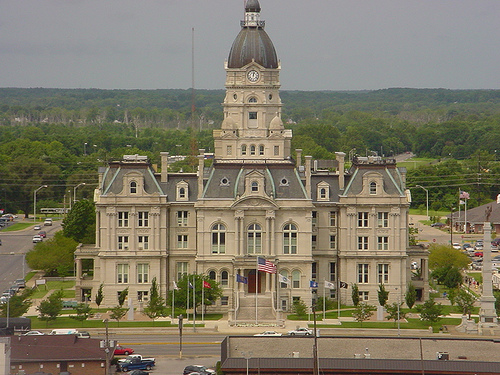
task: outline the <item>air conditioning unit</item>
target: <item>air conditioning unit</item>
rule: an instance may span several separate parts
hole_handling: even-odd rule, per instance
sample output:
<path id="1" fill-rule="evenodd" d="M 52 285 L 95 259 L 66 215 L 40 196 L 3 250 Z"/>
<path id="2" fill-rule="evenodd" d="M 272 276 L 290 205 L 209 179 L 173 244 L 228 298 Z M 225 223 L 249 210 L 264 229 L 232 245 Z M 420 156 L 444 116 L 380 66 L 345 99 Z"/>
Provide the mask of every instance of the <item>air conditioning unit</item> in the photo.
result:
<path id="1" fill-rule="evenodd" d="M 437 360 L 449 360 L 449 353 L 447 352 L 437 352 L 436 354 Z"/>
<path id="2" fill-rule="evenodd" d="M 292 358 L 299 358 L 299 356 L 300 352 L 292 352 Z"/>

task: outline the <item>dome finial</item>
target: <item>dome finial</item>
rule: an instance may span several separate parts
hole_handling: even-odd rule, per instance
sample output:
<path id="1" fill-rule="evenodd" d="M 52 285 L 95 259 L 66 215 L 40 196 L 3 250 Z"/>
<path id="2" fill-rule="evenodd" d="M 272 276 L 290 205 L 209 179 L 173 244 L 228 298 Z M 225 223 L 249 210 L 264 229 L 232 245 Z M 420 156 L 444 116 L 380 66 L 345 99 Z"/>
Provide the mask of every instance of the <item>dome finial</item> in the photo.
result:
<path id="1" fill-rule="evenodd" d="M 246 1 L 245 10 L 247 12 L 255 12 L 259 13 L 261 10 L 261 8 L 258 0 L 248 0 Z"/>

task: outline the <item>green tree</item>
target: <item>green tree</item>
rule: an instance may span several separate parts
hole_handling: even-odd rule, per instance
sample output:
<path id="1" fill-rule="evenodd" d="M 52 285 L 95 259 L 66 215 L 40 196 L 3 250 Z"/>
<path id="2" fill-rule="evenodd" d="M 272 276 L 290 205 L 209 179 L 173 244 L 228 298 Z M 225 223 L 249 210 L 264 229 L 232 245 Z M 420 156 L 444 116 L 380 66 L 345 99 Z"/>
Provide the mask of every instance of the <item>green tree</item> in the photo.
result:
<path id="1" fill-rule="evenodd" d="M 152 319 L 154 324 L 155 319 L 166 316 L 168 313 L 165 304 L 165 300 L 159 294 L 158 286 L 157 281 L 155 276 L 152 280 L 152 284 L 150 290 L 149 296 L 149 300 L 147 306 L 144 310 L 144 312 L 148 317 Z"/>
<path id="2" fill-rule="evenodd" d="M 357 284 L 352 284 L 352 290 L 351 295 L 353 303 L 354 306 L 358 306 L 360 301 L 359 294 L 359 289 Z"/>
<path id="3" fill-rule="evenodd" d="M 65 236 L 70 238 L 79 243 L 91 244 L 95 242 L 96 220 L 95 203 L 89 200 L 83 199 L 75 203 L 65 219 L 64 219 L 62 224 L 63 228 L 63 232 Z"/>
<path id="4" fill-rule="evenodd" d="M 379 289 L 377 293 L 378 295 L 378 299 L 380 306 L 385 306 L 387 302 L 389 296 L 389 292 L 386 290 L 384 285 L 380 283 L 379 288 Z"/>
<path id="5" fill-rule="evenodd" d="M 408 285 L 407 290 L 405 294 L 405 302 L 409 309 L 412 309 L 415 303 L 417 298 L 417 294 L 415 286 L 410 282 Z"/>
<path id="6" fill-rule="evenodd" d="M 451 267 L 446 274 L 445 279 L 444 277 L 443 283 L 447 288 L 452 289 L 457 288 L 462 284 L 463 278 L 463 277 L 459 269 L 455 267 Z"/>
<path id="7" fill-rule="evenodd" d="M 194 274 L 184 275 L 177 283 L 178 289 L 175 293 L 175 307 L 185 307 L 188 305 L 187 301 L 188 287 L 189 289 L 189 306 L 192 307 L 193 301 L 192 293 L 195 292 L 195 308 L 201 305 L 202 294 L 204 298 L 204 306 L 209 306 L 222 296 L 222 290 L 217 282 L 209 278 L 206 275 Z M 204 288 L 202 293 L 202 285 L 209 286 Z M 172 294 L 170 294 L 170 302 L 172 299 Z M 191 284 L 194 288 L 190 288 Z"/>
<path id="8" fill-rule="evenodd" d="M 423 303 L 422 305 L 418 305 L 416 308 L 420 315 L 422 320 L 427 322 L 432 325 L 437 322 L 438 322 L 442 313 L 443 306 L 439 303 L 436 303 L 434 299 L 432 298 Z"/>
<path id="9" fill-rule="evenodd" d="M 362 302 L 357 305 L 353 313 L 352 314 L 356 321 L 361 323 L 361 324 L 372 316 L 374 311 L 376 310 L 375 306 L 370 305 L 364 302 Z"/>
<path id="10" fill-rule="evenodd" d="M 458 268 L 460 270 L 467 268 L 470 262 L 470 260 L 468 256 L 460 251 L 455 249 L 448 245 L 431 244 L 429 248 L 429 269 L 434 270 L 444 267 L 450 266 Z"/>
<path id="11" fill-rule="evenodd" d="M 47 325 L 49 321 L 55 320 L 60 314 L 63 308 L 62 299 L 63 293 L 61 289 L 52 293 L 47 299 L 43 300 L 37 308 L 37 310 L 39 313 L 39 320 L 46 321 Z"/>
<path id="12" fill-rule="evenodd" d="M 88 304 L 84 303 L 79 303 L 76 307 L 75 309 L 76 315 L 70 317 L 76 320 L 82 322 L 88 319 L 91 314 L 92 309 L 91 308 Z"/>
<path id="13" fill-rule="evenodd" d="M 293 301 L 292 310 L 292 312 L 298 316 L 298 317 L 302 317 L 306 316 L 307 311 L 307 307 L 305 303 L 305 302 L 300 299 Z"/>
<path id="14" fill-rule="evenodd" d="M 53 238 L 36 244 L 33 249 L 26 256 L 27 263 L 32 269 L 39 270 L 43 270 L 47 276 L 66 276 L 72 272 L 74 265 L 74 253 L 77 243 L 71 239 L 66 237 L 60 232 L 56 232 Z"/>
<path id="15" fill-rule="evenodd" d="M 95 303 L 97 304 L 98 308 L 102 302 L 104 298 L 103 291 L 103 284 L 101 283 L 98 289 L 98 291 L 95 298 Z"/>
<path id="16" fill-rule="evenodd" d="M 386 317 L 389 320 L 394 320 L 395 324 L 397 323 L 398 319 L 401 320 L 406 319 L 406 312 L 403 311 L 401 307 L 402 307 L 402 303 L 397 304 L 399 303 L 394 302 L 394 303 L 387 305 L 386 306 L 386 310 L 388 314 Z"/>
<path id="17" fill-rule="evenodd" d="M 118 299 L 119 306 L 122 307 L 128 295 L 129 290 L 128 287 L 127 288 L 120 292 Z"/>
<path id="18" fill-rule="evenodd" d="M 467 315 L 470 320 L 473 309 L 474 305 L 477 299 L 474 295 L 464 288 L 460 288 L 455 290 L 451 290 L 448 297 L 451 303 L 459 307 L 463 315 Z"/>
<path id="19" fill-rule="evenodd" d="M 111 310 L 110 318 L 117 321 L 118 325 L 119 325 L 120 320 L 125 316 L 127 312 L 127 308 L 123 308 L 121 305 L 114 306 Z"/>
<path id="20" fill-rule="evenodd" d="M 8 307 L 6 302 L 0 305 L 0 317 L 7 317 L 7 306 L 9 310 L 9 317 L 20 317 L 26 313 L 31 305 L 33 301 L 29 298 L 32 293 L 32 289 L 25 289 L 22 294 L 17 294 L 11 297 L 10 296 Z"/>

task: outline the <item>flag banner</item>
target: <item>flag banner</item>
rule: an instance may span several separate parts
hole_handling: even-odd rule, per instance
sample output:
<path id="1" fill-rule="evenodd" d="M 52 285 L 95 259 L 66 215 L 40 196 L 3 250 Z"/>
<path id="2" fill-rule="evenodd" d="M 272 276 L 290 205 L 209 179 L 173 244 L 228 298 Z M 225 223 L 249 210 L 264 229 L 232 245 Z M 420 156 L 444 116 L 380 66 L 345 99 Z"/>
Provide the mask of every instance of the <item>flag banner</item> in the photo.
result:
<path id="1" fill-rule="evenodd" d="M 340 281 L 339 286 L 340 288 L 344 288 L 346 289 L 348 288 L 348 284 L 345 282 Z"/>
<path id="2" fill-rule="evenodd" d="M 203 283 L 203 287 L 206 288 L 211 289 L 211 286 L 208 282 L 204 280 Z"/>
<path id="3" fill-rule="evenodd" d="M 193 285 L 190 281 L 189 283 L 189 288 L 192 289 L 193 289 Z"/>
<path id="4" fill-rule="evenodd" d="M 258 270 L 264 272 L 273 274 L 276 273 L 276 265 L 275 265 L 271 262 L 264 259 L 265 258 L 258 257 Z"/>
<path id="5" fill-rule="evenodd" d="M 462 199 L 470 199 L 470 197 L 469 193 L 464 191 L 460 191 L 460 193 L 459 198 Z"/>
<path id="6" fill-rule="evenodd" d="M 318 283 L 315 281 L 311 280 L 310 283 L 310 288 L 318 288 Z"/>
<path id="7" fill-rule="evenodd" d="M 325 280 L 324 285 L 325 288 L 330 289 L 336 289 L 335 284 L 331 282 Z"/>
<path id="8" fill-rule="evenodd" d="M 278 274 L 278 278 L 280 283 L 284 283 L 290 285 L 291 283 L 290 279 L 280 274 Z"/>
<path id="9" fill-rule="evenodd" d="M 500 194 L 498 194 L 497 197 L 497 204 L 500 204 Z"/>
<path id="10" fill-rule="evenodd" d="M 175 290 L 179 290 L 179 288 L 176 282 L 177 281 L 173 281 L 173 289 Z"/>
<path id="11" fill-rule="evenodd" d="M 236 276 L 236 281 L 240 283 L 248 284 L 248 278 L 240 275 L 238 273 Z"/>

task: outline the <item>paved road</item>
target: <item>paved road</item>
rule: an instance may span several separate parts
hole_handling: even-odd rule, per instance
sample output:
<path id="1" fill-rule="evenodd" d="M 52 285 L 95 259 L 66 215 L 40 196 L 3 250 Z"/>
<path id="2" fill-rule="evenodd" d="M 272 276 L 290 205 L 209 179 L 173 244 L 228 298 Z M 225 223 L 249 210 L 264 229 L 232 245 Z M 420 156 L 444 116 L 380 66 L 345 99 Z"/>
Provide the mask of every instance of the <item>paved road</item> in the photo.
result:
<path id="1" fill-rule="evenodd" d="M 24 230 L 11 232 L 0 232 L 0 237 L 2 240 L 2 246 L 0 246 L 0 291 L 2 291 L 9 288 L 12 283 L 17 279 L 24 278 L 25 274 L 30 271 L 30 270 L 25 263 L 23 268 L 24 259 L 24 255 L 32 249 L 34 245 L 32 241 L 33 235 L 38 233 L 38 231 L 34 231 L 32 226 Z M 53 226 L 46 226 L 42 228 L 47 232 L 47 237 L 50 238 L 55 232 L 59 230 L 61 226 L 60 222 L 54 222 Z M 23 221 L 18 219 L 17 222 L 21 222 Z"/>

